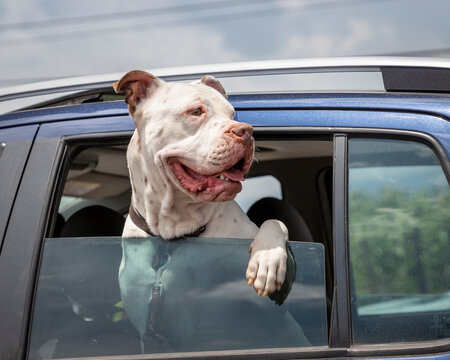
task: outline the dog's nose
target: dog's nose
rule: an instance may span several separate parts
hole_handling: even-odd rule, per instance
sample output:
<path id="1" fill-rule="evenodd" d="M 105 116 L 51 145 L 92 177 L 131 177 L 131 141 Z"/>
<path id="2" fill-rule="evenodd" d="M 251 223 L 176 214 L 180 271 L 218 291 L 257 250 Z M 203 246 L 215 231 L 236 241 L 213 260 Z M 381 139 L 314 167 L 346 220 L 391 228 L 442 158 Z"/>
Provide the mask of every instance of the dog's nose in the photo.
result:
<path id="1" fill-rule="evenodd" d="M 251 125 L 243 123 L 237 123 L 231 128 L 231 132 L 240 138 L 241 138 L 245 141 L 247 141 L 252 136 L 253 128 Z"/>

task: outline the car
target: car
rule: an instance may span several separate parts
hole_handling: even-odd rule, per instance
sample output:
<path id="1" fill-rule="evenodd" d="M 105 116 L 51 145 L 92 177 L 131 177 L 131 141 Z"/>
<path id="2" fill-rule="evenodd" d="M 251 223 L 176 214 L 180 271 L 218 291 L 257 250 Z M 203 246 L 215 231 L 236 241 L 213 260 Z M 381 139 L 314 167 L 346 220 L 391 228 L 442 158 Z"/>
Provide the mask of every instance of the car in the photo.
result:
<path id="1" fill-rule="evenodd" d="M 368 57 L 294 60 L 225 64 L 154 70 L 150 72 L 168 81 L 192 81 L 206 74 L 217 76 L 229 93 L 229 99 L 236 110 L 235 119 L 253 125 L 256 144 L 255 161 L 236 200 L 256 225 L 273 218 L 283 220 L 289 231 L 290 243 L 297 265 L 295 282 L 285 302 L 280 307 L 268 298 L 258 297 L 247 285 L 245 274 L 250 239 L 181 238 L 168 243 L 156 236 L 139 240 L 120 238 L 130 202 L 131 191 L 125 155 L 127 144 L 135 127 L 122 96 L 114 93 L 112 85 L 122 74 L 103 75 L 50 81 L 0 90 L 0 290 L 0 355 L 1 359 L 114 358 L 140 359 L 173 358 L 238 358 L 242 359 L 361 358 L 450 359 L 450 59 Z M 125 291 L 117 280 L 122 256 L 137 266 L 128 273 L 132 286 Z M 166 260 L 156 266 L 154 258 L 145 258 L 148 244 L 157 244 Z M 174 264 L 185 264 L 174 271 L 181 285 L 175 293 L 172 279 L 164 277 L 164 270 Z M 214 260 L 214 268 L 205 268 L 201 261 L 191 262 L 193 252 Z M 145 275 L 151 266 L 159 275 L 157 283 Z M 198 281 L 197 270 L 209 274 L 210 279 Z M 124 310 L 124 299 L 134 304 L 132 310 Z"/>

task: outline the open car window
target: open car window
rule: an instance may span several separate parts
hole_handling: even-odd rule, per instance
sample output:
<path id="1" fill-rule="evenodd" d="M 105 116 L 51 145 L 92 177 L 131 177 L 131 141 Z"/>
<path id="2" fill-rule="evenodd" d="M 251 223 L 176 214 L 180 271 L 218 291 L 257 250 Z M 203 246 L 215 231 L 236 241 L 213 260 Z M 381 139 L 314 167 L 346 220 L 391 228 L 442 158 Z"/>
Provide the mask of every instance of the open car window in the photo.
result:
<path id="1" fill-rule="evenodd" d="M 325 276 L 325 267 L 330 271 L 330 238 L 331 228 L 330 211 L 331 187 L 330 176 L 333 160 L 333 140 L 332 136 L 298 139 L 277 137 L 257 140 L 256 160 L 243 184 L 243 189 L 235 200 L 258 227 L 267 219 L 281 219 L 289 229 L 292 250 L 296 261 L 293 271 L 296 277 L 286 301 L 280 306 L 268 297 L 260 297 L 248 285 L 245 275 L 250 255 L 248 251 L 251 243 L 250 239 L 191 238 L 169 241 L 156 237 L 141 239 L 122 239 L 121 235 L 130 204 L 131 190 L 123 142 L 76 144 L 67 152 L 65 173 L 61 175 L 59 193 L 43 249 L 31 328 L 29 359 L 102 356 L 109 355 L 190 353 L 194 352 L 281 348 L 327 347 L 328 343 L 328 321 L 331 278 Z"/>
<path id="2" fill-rule="evenodd" d="M 123 258 L 122 263 L 122 237 L 98 237 L 94 238 L 48 238 L 45 242 L 36 298 L 29 355 L 29 359 L 76 357 L 149 353 L 162 353 L 290 347 L 327 346 L 327 319 L 325 287 L 324 247 L 316 243 L 291 243 L 292 250 L 297 261 L 296 278 L 287 300 L 280 307 L 268 298 L 259 297 L 248 287 L 245 277 L 250 239 L 188 238 L 169 242 L 156 237 L 123 239 Z"/>

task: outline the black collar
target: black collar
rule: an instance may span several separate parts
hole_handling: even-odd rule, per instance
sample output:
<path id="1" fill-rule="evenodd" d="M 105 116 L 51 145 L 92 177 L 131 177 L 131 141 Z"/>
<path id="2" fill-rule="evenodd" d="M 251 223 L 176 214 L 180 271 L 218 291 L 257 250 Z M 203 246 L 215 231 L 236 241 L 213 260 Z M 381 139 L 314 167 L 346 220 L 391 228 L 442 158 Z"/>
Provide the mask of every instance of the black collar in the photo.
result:
<path id="1" fill-rule="evenodd" d="M 130 204 L 129 211 L 129 215 L 132 221 L 135 225 L 146 233 L 151 236 L 156 236 L 151 231 L 144 217 L 136 210 L 132 204 Z M 206 229 L 206 225 L 204 225 L 192 233 L 183 235 L 178 237 L 187 237 L 185 238 L 193 237 L 197 237 L 202 234 L 205 230 Z"/>

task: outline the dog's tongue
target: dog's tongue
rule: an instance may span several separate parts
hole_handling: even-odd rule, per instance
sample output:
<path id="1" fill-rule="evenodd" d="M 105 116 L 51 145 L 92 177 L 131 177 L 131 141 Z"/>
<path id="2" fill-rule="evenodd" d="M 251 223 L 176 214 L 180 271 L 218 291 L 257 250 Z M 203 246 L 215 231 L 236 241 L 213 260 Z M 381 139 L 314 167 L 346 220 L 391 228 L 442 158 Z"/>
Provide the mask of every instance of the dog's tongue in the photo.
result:
<path id="1" fill-rule="evenodd" d="M 222 175 L 233 181 L 242 181 L 244 180 L 244 176 L 241 170 L 235 169 L 229 169 L 219 173 Z"/>

